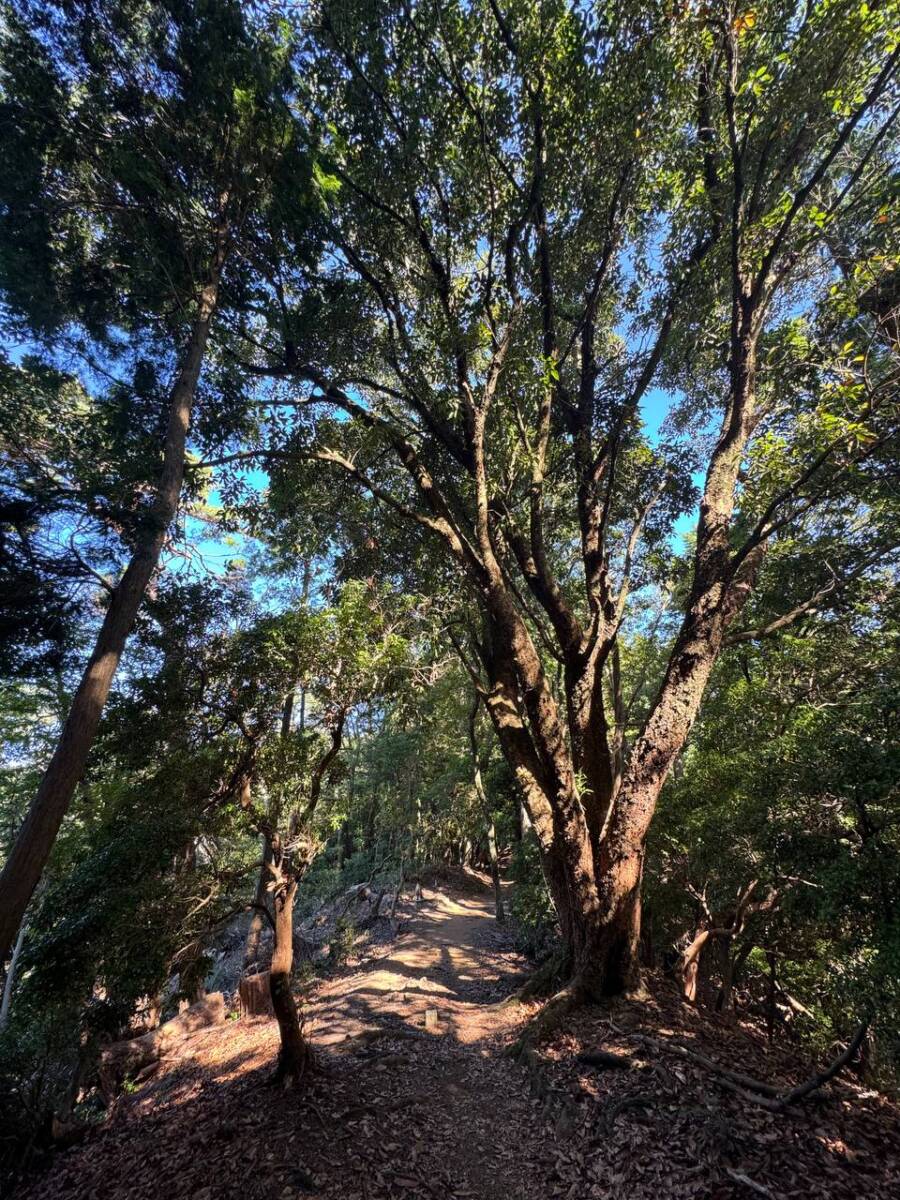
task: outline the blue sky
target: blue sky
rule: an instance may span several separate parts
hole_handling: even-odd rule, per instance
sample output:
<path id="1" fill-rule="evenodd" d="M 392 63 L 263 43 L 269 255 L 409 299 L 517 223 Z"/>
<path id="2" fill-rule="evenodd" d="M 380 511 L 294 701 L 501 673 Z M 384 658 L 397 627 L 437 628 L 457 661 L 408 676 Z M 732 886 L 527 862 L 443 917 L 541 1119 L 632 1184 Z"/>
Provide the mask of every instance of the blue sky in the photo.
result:
<path id="1" fill-rule="evenodd" d="M 239 535 L 228 537 L 215 534 L 206 522 L 189 516 L 186 523 L 186 532 L 193 549 L 202 561 L 202 568 L 216 575 L 223 575 L 231 561 L 245 557 L 252 550 L 252 543 Z M 661 389 L 649 389 L 639 406 L 646 434 L 652 444 L 660 440 L 662 426 L 673 404 L 673 397 Z M 253 467 L 240 472 L 241 479 L 252 489 L 261 492 L 269 485 L 266 471 Z M 678 518 L 673 530 L 674 539 L 680 540 L 696 528 L 697 514 L 695 510 Z M 209 494 L 207 503 L 214 509 L 221 504 L 221 494 L 214 488 Z M 168 565 L 172 570 L 181 571 L 189 569 L 184 560 L 172 559 Z M 699 473 L 694 476 L 695 485 L 702 487 L 703 475 Z"/>
<path id="2" fill-rule="evenodd" d="M 661 428 L 673 404 L 673 396 L 661 389 L 656 388 L 648 390 L 639 406 L 641 417 L 647 436 L 652 445 L 659 442 Z M 673 530 L 674 537 L 680 539 L 696 530 L 698 511 L 695 507 L 691 512 L 683 514 L 675 523 Z M 695 485 L 702 490 L 704 482 L 704 472 L 696 472 L 692 477 Z"/>

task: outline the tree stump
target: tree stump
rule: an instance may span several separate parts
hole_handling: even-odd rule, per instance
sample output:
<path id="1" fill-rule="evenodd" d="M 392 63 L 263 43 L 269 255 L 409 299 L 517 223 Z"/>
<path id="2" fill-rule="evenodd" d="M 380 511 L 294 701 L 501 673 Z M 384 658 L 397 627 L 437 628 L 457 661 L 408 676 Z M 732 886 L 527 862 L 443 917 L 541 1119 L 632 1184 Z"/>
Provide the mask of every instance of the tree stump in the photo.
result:
<path id="1" fill-rule="evenodd" d="M 273 1012 L 270 989 L 270 972 L 266 970 L 255 975 L 248 976 L 240 980 L 239 987 L 239 993 L 242 1015 L 271 1017 Z"/>

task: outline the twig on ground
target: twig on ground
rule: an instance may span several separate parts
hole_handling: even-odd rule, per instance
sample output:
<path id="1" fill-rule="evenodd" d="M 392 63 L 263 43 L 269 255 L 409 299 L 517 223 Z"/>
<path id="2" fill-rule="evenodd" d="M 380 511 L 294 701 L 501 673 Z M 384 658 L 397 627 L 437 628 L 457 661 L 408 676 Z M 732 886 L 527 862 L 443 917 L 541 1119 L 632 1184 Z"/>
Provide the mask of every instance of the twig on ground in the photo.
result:
<path id="1" fill-rule="evenodd" d="M 745 1173 L 725 1167 L 725 1172 L 732 1180 L 742 1184 L 758 1194 L 768 1197 L 771 1200 L 775 1200 L 775 1195 L 770 1189 L 747 1176 Z"/>

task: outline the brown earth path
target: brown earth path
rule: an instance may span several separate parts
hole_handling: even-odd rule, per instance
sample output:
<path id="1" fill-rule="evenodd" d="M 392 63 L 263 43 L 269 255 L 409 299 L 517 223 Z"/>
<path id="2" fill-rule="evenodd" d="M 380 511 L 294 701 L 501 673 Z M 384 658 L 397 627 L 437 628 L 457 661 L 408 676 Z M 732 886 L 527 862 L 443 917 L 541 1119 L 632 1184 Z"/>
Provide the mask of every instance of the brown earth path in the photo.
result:
<path id="1" fill-rule="evenodd" d="M 462 877 L 469 884 L 464 892 L 428 889 L 422 905 L 405 904 L 400 936 L 388 944 L 381 955 L 368 958 L 360 970 L 325 985 L 305 1010 L 308 1031 L 316 1045 L 330 1049 L 368 1030 L 424 1031 L 426 1009 L 437 1010 L 437 1026 L 433 1034 L 468 1046 L 509 1027 L 518 1014 L 498 1012 L 494 1004 L 508 995 L 529 969 L 526 961 L 512 949 L 508 933 L 496 922 L 492 900 L 484 880 L 474 871 Z"/>
<path id="2" fill-rule="evenodd" d="M 398 936 L 367 948 L 365 959 L 312 989 L 303 1005 L 308 1031 L 317 1050 L 318 1068 L 301 1089 L 287 1092 L 270 1085 L 279 1042 L 275 1022 L 242 1019 L 196 1034 L 185 1053 L 134 1094 L 122 1096 L 117 1113 L 83 1145 L 65 1153 L 21 1191 L 22 1200 L 151 1200 L 300 1200 L 313 1195 L 335 1200 L 651 1200 L 662 1198 L 806 1200 L 812 1197 L 882 1200 L 900 1195 L 900 1128 L 895 1105 L 847 1080 L 790 1116 L 772 1114 L 721 1088 L 708 1070 L 660 1047 L 667 1042 L 699 1047 L 722 1063 L 784 1086 L 809 1071 L 786 1047 L 768 1047 L 762 1030 L 740 1017 L 720 1018 L 682 1005 L 674 989 L 657 979 L 649 1002 L 581 1010 L 547 1046 L 538 1078 L 503 1054 L 531 1010 L 495 1004 L 516 986 L 527 967 L 493 917 L 492 898 L 483 881 L 472 877 L 427 889 L 421 908 L 405 901 Z M 579 1052 L 602 1047 L 626 1058 L 631 1069 L 600 1072 L 577 1061 Z M 426 1010 L 437 1009 L 437 1027 L 426 1029 Z M 532 1095 L 537 1081 L 550 1094 Z"/>
<path id="3" fill-rule="evenodd" d="M 300 1091 L 284 1091 L 269 1084 L 279 1041 L 274 1022 L 243 1019 L 196 1034 L 182 1057 L 135 1094 L 123 1096 L 114 1118 L 85 1145 L 66 1153 L 26 1194 L 33 1200 L 65 1195 L 92 1200 L 142 1200 L 157 1196 L 215 1200 L 241 1196 L 288 1200 L 314 1194 L 333 1200 L 381 1200 L 411 1196 L 489 1200 L 544 1195 L 533 1189 L 541 1148 L 553 1134 L 539 1101 L 530 1095 L 528 1075 L 501 1052 L 523 1017 L 520 1009 L 496 1007 L 529 969 L 494 916 L 492 894 L 474 873 L 451 894 L 428 886 L 421 906 L 407 900 L 399 907 L 400 933 L 357 967 L 316 987 L 303 1006 L 306 1029 L 316 1049 L 317 1071 Z M 427 1009 L 437 1009 L 436 1028 L 424 1029 Z"/>

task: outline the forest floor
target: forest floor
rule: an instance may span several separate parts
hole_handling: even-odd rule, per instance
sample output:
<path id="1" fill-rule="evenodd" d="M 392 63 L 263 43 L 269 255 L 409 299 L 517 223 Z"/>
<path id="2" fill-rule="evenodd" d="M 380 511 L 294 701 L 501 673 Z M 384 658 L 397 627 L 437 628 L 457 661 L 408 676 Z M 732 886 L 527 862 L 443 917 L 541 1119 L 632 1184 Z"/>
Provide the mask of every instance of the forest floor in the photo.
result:
<path id="1" fill-rule="evenodd" d="M 768 1049 L 764 1033 L 751 1022 L 702 1014 L 681 1003 L 671 985 L 651 980 L 651 1000 L 588 1008 L 573 1014 L 542 1050 L 537 1072 L 504 1054 L 534 1006 L 497 1006 L 529 969 L 493 917 L 492 897 L 485 884 L 473 879 L 466 886 L 427 888 L 421 908 L 408 904 L 396 939 L 370 946 L 368 957 L 313 987 L 304 1000 L 305 1026 L 316 1048 L 317 1069 L 300 1089 L 286 1091 L 270 1084 L 279 1040 L 274 1021 L 242 1019 L 202 1031 L 151 1080 L 119 1101 L 115 1114 L 83 1144 L 62 1154 L 20 1194 L 24 1200 L 70 1197 L 87 1200 L 238 1200 L 298 1200 L 314 1194 L 329 1200 L 520 1200 L 693 1197 L 728 1200 L 846 1197 L 868 1200 L 900 1196 L 900 1120 L 893 1104 L 849 1081 L 836 1081 L 792 1113 L 774 1114 L 722 1086 L 716 1074 L 664 1045 L 696 1046 L 723 1066 L 780 1084 L 797 1083 L 812 1069 L 787 1048 Z M 579 1053 L 601 1049 L 629 1057 L 629 1068 L 601 1071 L 577 1061 Z M 426 1010 L 437 1010 L 436 1026 L 426 1029 Z"/>

